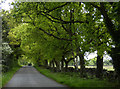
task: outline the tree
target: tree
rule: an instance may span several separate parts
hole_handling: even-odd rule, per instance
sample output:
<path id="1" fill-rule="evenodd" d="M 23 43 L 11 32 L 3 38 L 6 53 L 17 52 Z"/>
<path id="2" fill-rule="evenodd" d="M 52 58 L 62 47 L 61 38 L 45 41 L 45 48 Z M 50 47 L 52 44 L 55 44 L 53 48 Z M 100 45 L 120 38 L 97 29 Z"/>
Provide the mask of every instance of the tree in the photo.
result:
<path id="1" fill-rule="evenodd" d="M 8 33 L 13 26 L 13 24 L 9 22 L 11 22 L 12 21 L 10 13 L 7 11 L 2 10 L 1 12 L 2 16 L 2 34 L 3 32 L 2 36 L 3 40 L 2 38 L 2 56 L 3 54 L 2 58 L 3 62 L 2 61 L 3 66 L 2 71 L 5 72 L 9 71 L 11 69 L 15 66 L 18 66 L 18 64 L 16 60 L 15 55 L 18 53 L 15 53 L 15 51 L 11 46 L 9 43 L 9 39 L 7 37 Z"/>
<path id="2" fill-rule="evenodd" d="M 90 3 L 93 7 L 97 8 L 103 16 L 104 18 L 104 22 L 106 26 L 108 31 L 112 37 L 112 39 L 115 45 L 115 48 L 112 48 L 110 53 L 113 61 L 113 64 L 119 78 L 119 82 L 120 80 L 120 71 L 119 67 L 120 67 L 119 65 L 120 59 L 119 51 L 120 45 L 119 46 L 120 40 L 120 35 L 117 34 L 120 32 L 119 27 L 120 27 L 118 23 L 119 23 L 120 19 L 118 18 L 119 14 L 119 10 L 120 6 L 119 5 L 120 3 Z M 111 16 L 110 14 L 112 11 L 113 15 Z M 107 12 L 106 9 L 110 10 Z M 112 17 L 115 16 L 115 19 Z M 111 6 L 112 8 L 113 9 L 110 8 Z M 114 19 L 114 23 L 113 21 Z M 101 6 L 98 6 L 99 5 Z"/>
<path id="3" fill-rule="evenodd" d="M 14 3 L 14 7 L 12 11 L 11 9 L 12 17 L 16 23 L 15 28 L 10 30 L 9 36 L 11 40 L 12 43 L 14 43 L 14 46 L 20 47 L 26 56 L 32 60 L 41 62 L 42 64 L 47 65 L 48 65 L 50 61 L 51 63 L 56 64 L 57 68 L 59 69 L 61 65 L 60 64 L 61 61 L 66 63 L 66 67 L 67 69 L 67 65 L 72 59 L 74 62 L 75 68 L 78 69 L 75 60 L 74 60 L 78 55 L 80 59 L 81 73 L 81 75 L 83 75 L 85 67 L 84 57 L 84 53 L 87 52 L 92 52 L 97 50 L 98 54 L 97 61 L 97 74 L 103 73 L 102 72 L 103 66 L 103 62 L 102 58 L 105 51 L 109 52 L 111 48 L 111 43 L 115 45 L 115 48 L 113 48 L 111 53 L 110 54 L 112 55 L 113 59 L 113 63 L 115 67 L 118 74 L 119 70 L 117 62 L 117 60 L 113 58 L 119 57 L 119 51 L 116 49 L 119 49 L 119 40 L 117 39 L 119 30 L 118 31 L 119 25 L 119 21 L 116 20 L 118 15 L 119 14 L 115 14 L 115 10 L 119 11 L 118 10 L 118 4 L 114 3 L 111 6 L 111 3 L 105 3 L 105 7 L 102 3 L 83 3 L 77 2 L 79 3 L 69 2 L 62 3 L 56 2 L 58 3 L 50 2 L 52 3 L 40 2 L 24 2 L 18 3 Z M 116 17 L 115 19 L 110 16 L 111 11 L 112 12 L 113 12 Z M 109 9 L 109 8 L 114 7 L 107 12 L 109 13 L 106 13 L 105 8 Z M 116 22 L 112 23 L 112 21 L 113 20 Z M 110 41 L 111 38 L 114 41 Z M 30 55 L 34 54 L 34 56 Z"/>

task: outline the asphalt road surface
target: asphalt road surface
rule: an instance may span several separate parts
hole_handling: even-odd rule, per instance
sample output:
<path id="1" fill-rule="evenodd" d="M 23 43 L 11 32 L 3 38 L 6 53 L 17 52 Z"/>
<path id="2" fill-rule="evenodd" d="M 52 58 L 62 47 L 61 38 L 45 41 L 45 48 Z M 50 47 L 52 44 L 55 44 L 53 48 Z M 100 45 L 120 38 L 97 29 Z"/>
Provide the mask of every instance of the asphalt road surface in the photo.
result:
<path id="1" fill-rule="evenodd" d="M 61 88 L 61 89 L 65 88 L 63 89 L 70 89 L 66 87 L 68 86 L 62 85 L 60 84 L 49 78 L 48 78 L 40 73 L 33 67 L 23 67 L 18 71 L 17 71 L 13 77 L 4 87 L 7 87 L 5 88 L 10 87 L 8 88 L 13 87 L 50 87 L 48 88 L 53 87 L 57 87 L 58 88 L 59 86 L 59 89 Z"/>

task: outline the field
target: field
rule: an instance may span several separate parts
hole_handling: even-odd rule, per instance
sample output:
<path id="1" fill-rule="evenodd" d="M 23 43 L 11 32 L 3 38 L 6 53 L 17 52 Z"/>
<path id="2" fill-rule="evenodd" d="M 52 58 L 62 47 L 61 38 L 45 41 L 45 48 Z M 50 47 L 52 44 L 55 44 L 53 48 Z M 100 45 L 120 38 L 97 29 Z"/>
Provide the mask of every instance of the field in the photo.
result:
<path id="1" fill-rule="evenodd" d="M 110 82 L 107 80 L 100 80 L 96 78 L 93 79 L 89 78 L 80 78 L 79 74 L 74 72 L 69 73 L 65 72 L 52 72 L 48 69 L 47 69 L 40 67 L 36 67 L 36 68 L 39 72 L 52 79 L 62 84 L 64 84 L 72 88 L 73 89 L 78 89 L 80 87 L 84 87 L 86 89 L 98 89 L 102 87 L 102 89 L 109 89 L 110 87 L 114 87 L 112 89 L 118 85 L 117 82 Z"/>
<path id="2" fill-rule="evenodd" d="M 114 70 L 113 66 L 103 66 L 103 69 L 107 69 L 109 71 L 114 71 Z M 84 66 L 87 68 L 96 68 L 96 66 Z M 70 66 L 68 67 L 73 67 L 74 69 L 74 66 Z M 80 68 L 80 66 L 77 67 Z"/>

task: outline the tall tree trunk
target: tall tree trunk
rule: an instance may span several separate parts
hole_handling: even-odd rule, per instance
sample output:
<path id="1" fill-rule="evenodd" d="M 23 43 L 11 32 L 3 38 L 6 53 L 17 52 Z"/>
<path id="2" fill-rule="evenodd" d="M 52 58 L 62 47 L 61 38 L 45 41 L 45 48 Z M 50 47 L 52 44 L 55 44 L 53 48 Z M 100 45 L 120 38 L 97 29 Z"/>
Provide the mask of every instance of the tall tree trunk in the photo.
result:
<path id="1" fill-rule="evenodd" d="M 80 60 L 80 69 L 81 77 L 83 77 L 85 73 L 85 66 L 84 57 L 84 53 L 81 53 L 81 51 L 79 47 L 76 49 L 76 51 L 78 56 Z"/>
<path id="2" fill-rule="evenodd" d="M 106 9 L 104 5 L 104 3 L 100 3 L 100 7 L 99 7 L 95 5 L 93 5 L 94 7 L 98 9 L 101 13 L 103 15 L 105 24 L 108 29 L 108 31 L 112 37 L 112 38 L 115 43 L 115 48 L 112 49 L 112 52 L 110 52 L 111 58 L 112 56 L 113 64 L 113 65 L 118 76 L 119 84 L 120 82 L 120 63 L 119 65 L 120 61 L 120 44 L 119 46 L 120 41 L 120 37 L 119 32 L 120 34 L 120 29 L 116 30 L 115 27 L 116 26 L 112 23 L 112 19 L 108 16 Z M 119 11 L 117 10 L 114 12 L 113 13 L 117 12 L 116 15 L 119 16 Z"/>
<path id="3" fill-rule="evenodd" d="M 120 83 L 120 46 L 113 48 L 111 54 L 111 55 L 113 61 L 113 65 L 117 74 L 119 83 Z"/>
<path id="4" fill-rule="evenodd" d="M 67 73 L 68 69 L 68 63 L 70 62 L 65 61 L 65 70 Z"/>
<path id="5" fill-rule="evenodd" d="M 74 58 L 74 60 L 73 58 L 75 70 L 78 70 L 77 59 Z"/>
<path id="6" fill-rule="evenodd" d="M 65 61 L 61 60 L 61 68 L 64 68 L 64 62 Z"/>
<path id="7" fill-rule="evenodd" d="M 48 67 L 48 60 L 45 60 L 45 67 Z"/>
<path id="8" fill-rule="evenodd" d="M 76 56 L 76 65 L 78 71 L 78 56 Z"/>
<path id="9" fill-rule="evenodd" d="M 83 54 L 79 54 L 80 60 L 80 69 L 81 77 L 83 77 L 85 72 L 85 68 L 84 55 Z"/>
<path id="10" fill-rule="evenodd" d="M 77 61 L 76 63 L 74 52 L 72 48 L 72 52 L 74 64 L 75 70 L 78 70 Z M 73 46 L 73 45 L 72 44 L 72 46 Z"/>
<path id="11" fill-rule="evenodd" d="M 61 71 L 63 71 L 64 67 L 64 59 L 62 59 L 61 62 Z"/>
<path id="12" fill-rule="evenodd" d="M 52 67 L 52 61 L 50 61 L 49 66 Z"/>
<path id="13" fill-rule="evenodd" d="M 52 67 L 54 68 L 55 67 L 54 60 L 52 60 Z"/>
<path id="14" fill-rule="evenodd" d="M 61 64 L 61 68 L 64 68 L 64 64 L 65 58 L 66 57 L 62 56 Z"/>
<path id="15" fill-rule="evenodd" d="M 56 72 L 59 72 L 60 70 L 60 62 L 59 61 L 55 61 L 56 67 Z"/>
<path id="16" fill-rule="evenodd" d="M 66 72 L 68 69 L 68 63 L 75 58 L 71 58 L 66 60 L 64 58 L 65 67 Z"/>
<path id="17" fill-rule="evenodd" d="M 96 77 L 101 79 L 103 75 L 103 57 L 99 56 L 99 53 L 97 56 L 97 63 L 95 64 L 97 64 Z"/>

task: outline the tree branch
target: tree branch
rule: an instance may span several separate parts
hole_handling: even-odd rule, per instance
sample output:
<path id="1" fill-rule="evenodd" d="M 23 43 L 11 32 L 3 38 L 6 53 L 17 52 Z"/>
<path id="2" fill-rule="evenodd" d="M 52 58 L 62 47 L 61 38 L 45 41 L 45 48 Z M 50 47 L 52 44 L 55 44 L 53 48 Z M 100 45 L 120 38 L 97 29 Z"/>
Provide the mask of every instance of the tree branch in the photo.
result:
<path id="1" fill-rule="evenodd" d="M 63 30 L 64 28 L 67 33 L 68 31 L 62 23 Z"/>
<path id="2" fill-rule="evenodd" d="M 47 14 L 43 16 L 46 16 L 50 20 L 57 23 L 61 23 L 61 24 L 68 24 L 68 23 L 90 23 L 88 21 L 78 21 L 78 20 L 77 21 L 74 21 L 72 20 L 72 21 L 65 21 L 61 19 L 58 19 L 58 18 L 53 17 L 52 15 L 49 14 Z M 52 20 L 51 18 L 55 19 L 55 20 Z M 49 18 L 48 16 L 50 16 L 51 18 Z M 58 21 L 55 21 L 55 20 L 58 20 Z M 47 15 L 49 15 L 47 16 Z M 43 15 L 43 14 L 42 14 Z"/>
<path id="3" fill-rule="evenodd" d="M 60 6 L 59 6 L 47 11 L 46 13 L 52 12 L 53 11 L 59 8 L 61 8 L 70 3 L 67 2 L 66 3 Z"/>
<path id="4" fill-rule="evenodd" d="M 101 8 L 93 3 L 90 3 L 91 5 L 99 10 L 101 10 Z"/>
<path id="5" fill-rule="evenodd" d="M 106 9 L 105 11 L 104 3 L 100 3 L 100 7 L 99 7 L 96 5 L 92 3 L 90 3 L 91 5 L 99 10 L 104 17 L 105 23 L 108 29 L 108 30 L 113 37 L 114 37 L 114 28 L 115 30 L 114 25 L 108 15 Z"/>
<path id="6" fill-rule="evenodd" d="M 54 35 L 47 32 L 41 28 L 38 29 L 44 32 L 44 33 L 57 39 L 61 40 L 72 41 L 71 39 L 61 38 L 58 37 Z"/>

